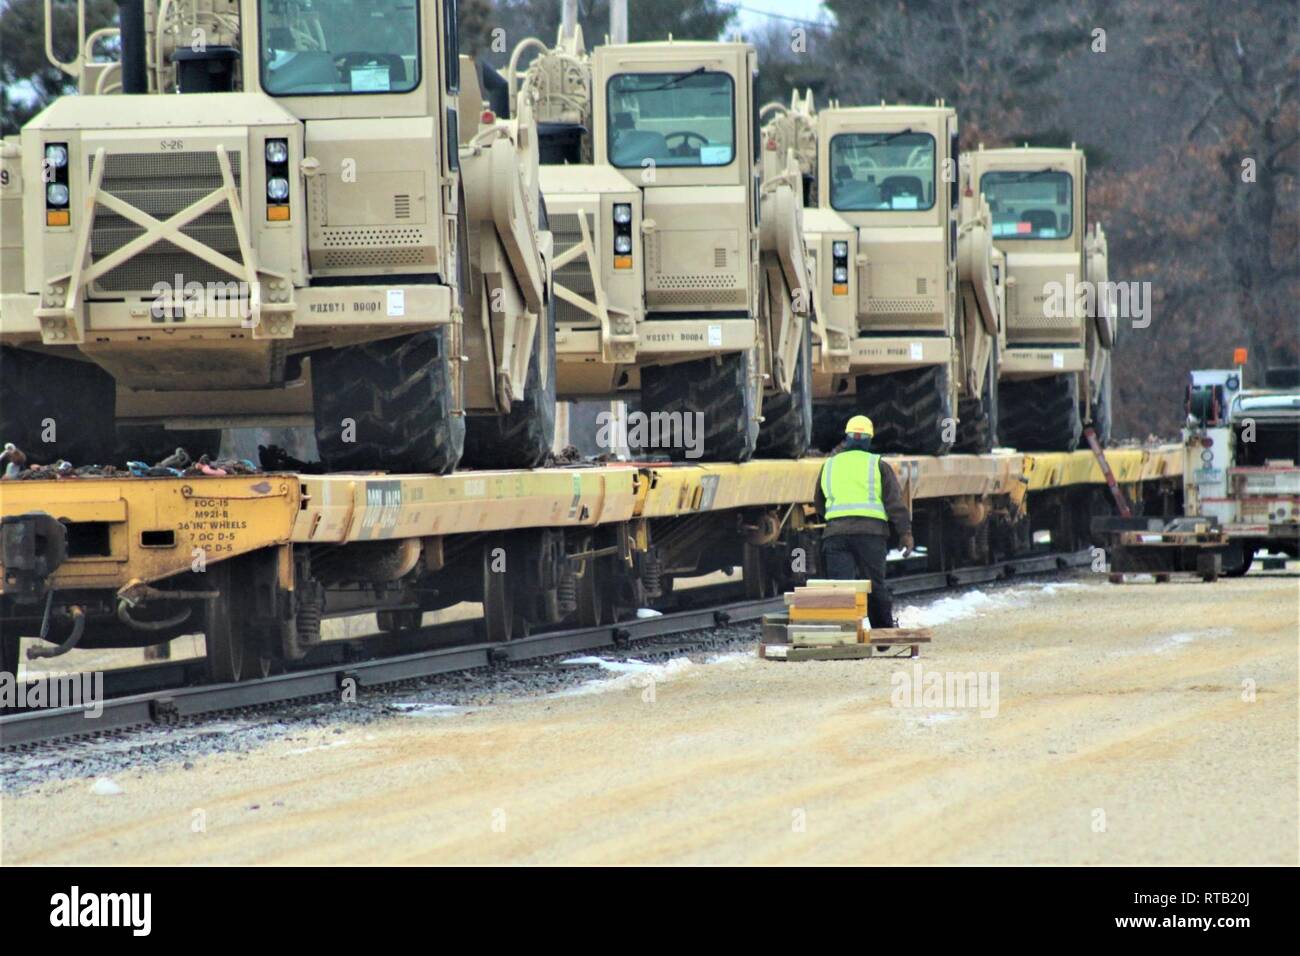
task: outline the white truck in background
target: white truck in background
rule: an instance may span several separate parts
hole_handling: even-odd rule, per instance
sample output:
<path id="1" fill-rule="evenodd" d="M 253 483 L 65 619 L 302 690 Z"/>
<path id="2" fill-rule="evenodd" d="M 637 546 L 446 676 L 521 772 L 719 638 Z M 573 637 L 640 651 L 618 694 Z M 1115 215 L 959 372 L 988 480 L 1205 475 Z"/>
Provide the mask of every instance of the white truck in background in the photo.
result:
<path id="1" fill-rule="evenodd" d="M 1229 537 L 1229 546 L 1223 557 L 1223 573 L 1230 576 L 1246 574 L 1258 550 L 1300 557 L 1300 369 L 1269 369 L 1263 388 L 1244 388 L 1245 350 L 1238 349 L 1237 368 L 1191 371 L 1185 397 L 1183 514 L 1214 518 Z"/>

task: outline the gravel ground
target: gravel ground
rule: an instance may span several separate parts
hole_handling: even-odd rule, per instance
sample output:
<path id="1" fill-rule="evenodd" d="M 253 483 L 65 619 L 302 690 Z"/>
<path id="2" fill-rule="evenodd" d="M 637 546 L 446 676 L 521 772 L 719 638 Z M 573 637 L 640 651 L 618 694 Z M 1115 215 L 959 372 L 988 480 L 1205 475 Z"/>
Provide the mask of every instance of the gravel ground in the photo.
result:
<path id="1" fill-rule="evenodd" d="M 356 700 L 345 704 L 332 700 L 188 719 L 173 726 L 156 725 L 103 738 L 59 742 L 36 749 L 0 753 L 0 795 L 14 795 L 51 782 L 114 776 L 127 772 L 181 766 L 191 770 L 196 759 L 214 754 L 247 752 L 276 740 L 303 741 L 309 733 L 324 729 L 335 735 L 393 717 L 454 714 L 581 688 L 584 683 L 607 675 L 608 664 L 631 661 L 652 664 L 683 656 L 701 662 L 714 655 L 754 648 L 758 626 L 739 625 L 682 635 L 672 650 L 659 641 L 645 648 L 608 649 L 600 655 L 606 666 L 595 663 L 596 657 L 570 655 L 485 669 L 440 675 L 388 688 L 363 690 Z"/>
<path id="2" fill-rule="evenodd" d="M 724 628 L 690 655 L 631 653 L 647 663 L 535 667 L 443 677 L 343 709 L 314 706 L 130 735 L 83 753 L 57 752 L 40 761 L 4 755 L 8 791 L 0 800 L 0 850 L 6 863 L 706 862 L 711 863 L 1297 863 L 1297 649 L 1300 590 L 1295 572 L 1202 584 L 1109 586 L 1084 573 L 1062 584 L 1018 584 L 902 603 L 936 625 L 935 643 L 921 660 L 773 664 L 752 656 L 752 628 Z M 901 698 L 902 689 L 970 674 L 987 698 Z"/>

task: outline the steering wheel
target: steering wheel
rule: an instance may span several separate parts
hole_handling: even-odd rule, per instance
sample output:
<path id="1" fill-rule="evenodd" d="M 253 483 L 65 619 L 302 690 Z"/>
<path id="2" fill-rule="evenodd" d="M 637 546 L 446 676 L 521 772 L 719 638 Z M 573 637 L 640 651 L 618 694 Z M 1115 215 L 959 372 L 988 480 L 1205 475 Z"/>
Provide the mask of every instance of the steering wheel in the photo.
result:
<path id="1" fill-rule="evenodd" d="M 667 133 L 664 138 L 666 147 L 675 155 L 687 155 L 693 150 L 697 152 L 704 146 L 709 145 L 706 137 L 692 130 L 684 130 Z M 668 146 L 668 141 L 679 136 L 683 141 L 676 147 Z M 699 146 L 692 146 L 692 140 L 698 141 Z"/>
<path id="2" fill-rule="evenodd" d="M 335 56 L 335 62 L 346 77 L 352 69 L 372 64 L 387 67 L 391 72 L 394 66 L 394 54 L 377 52 L 351 51 Z M 396 57 L 399 61 L 401 57 Z"/>
<path id="3" fill-rule="evenodd" d="M 913 169 L 926 167 L 929 153 L 929 148 L 923 145 L 917 145 L 910 153 L 905 167 Z"/>

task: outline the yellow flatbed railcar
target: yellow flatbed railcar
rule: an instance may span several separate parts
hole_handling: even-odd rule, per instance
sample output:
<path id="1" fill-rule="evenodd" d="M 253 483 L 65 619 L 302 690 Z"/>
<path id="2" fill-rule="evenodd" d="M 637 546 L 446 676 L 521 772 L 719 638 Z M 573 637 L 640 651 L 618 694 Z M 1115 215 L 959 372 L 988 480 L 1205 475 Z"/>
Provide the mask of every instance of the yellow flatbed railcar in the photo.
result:
<path id="1" fill-rule="evenodd" d="M 506 640 L 527 628 L 573 620 L 587 625 L 612 621 L 620 610 L 651 604 L 671 589 L 673 579 L 739 566 L 754 598 L 777 593 L 817 567 L 818 528 L 811 508 L 822 459 L 695 465 L 615 464 L 516 471 L 468 471 L 447 476 L 271 473 L 235 477 L 103 478 L 0 482 L 0 641 L 6 671 L 15 666 L 17 638 L 37 636 L 44 622 L 49 640 L 86 646 L 137 646 L 197 631 L 207 634 L 212 677 L 230 680 L 264 673 L 276 659 L 298 658 L 318 639 L 321 616 L 374 610 L 388 629 L 417 626 L 423 612 L 467 600 L 483 602 L 488 638 Z M 982 456 L 890 457 L 916 521 L 918 539 L 933 570 L 995 559 L 1029 547 L 1031 533 L 1047 529 L 1057 547 L 1081 546 L 1087 537 L 1086 514 L 1104 507 L 1105 481 L 1090 452 L 1031 454 L 1000 452 Z M 1180 446 L 1108 450 L 1110 467 L 1131 496 L 1156 501 L 1180 485 Z"/>

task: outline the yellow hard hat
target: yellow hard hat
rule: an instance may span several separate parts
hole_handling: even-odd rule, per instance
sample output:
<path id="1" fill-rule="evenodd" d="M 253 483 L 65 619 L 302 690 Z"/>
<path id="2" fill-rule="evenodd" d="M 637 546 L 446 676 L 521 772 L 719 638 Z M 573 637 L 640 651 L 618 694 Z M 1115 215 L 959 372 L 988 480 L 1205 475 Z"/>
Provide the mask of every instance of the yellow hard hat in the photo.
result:
<path id="1" fill-rule="evenodd" d="M 864 434 L 870 436 L 874 436 L 874 426 L 870 418 L 864 415 L 855 415 L 848 422 L 845 430 L 846 434 Z"/>

